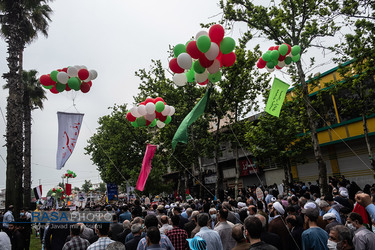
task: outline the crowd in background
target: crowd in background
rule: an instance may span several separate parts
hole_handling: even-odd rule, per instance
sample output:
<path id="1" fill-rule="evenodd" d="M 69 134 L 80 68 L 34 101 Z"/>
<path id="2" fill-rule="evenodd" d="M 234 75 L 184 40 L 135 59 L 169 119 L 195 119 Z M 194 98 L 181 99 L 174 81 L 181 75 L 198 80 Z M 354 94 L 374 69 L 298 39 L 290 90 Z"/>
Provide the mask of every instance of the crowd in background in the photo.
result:
<path id="1" fill-rule="evenodd" d="M 288 250 L 299 249 L 375 249 L 374 221 L 375 217 L 375 185 L 366 185 L 363 190 L 358 185 L 343 178 L 330 177 L 329 190 L 325 195 L 320 193 L 319 184 L 297 182 L 284 187 L 285 192 L 279 193 L 278 185 L 259 186 L 263 191 L 263 198 L 257 198 L 256 186 L 240 189 L 236 199 L 233 190 L 225 190 L 223 199 L 210 198 L 185 201 L 181 198 L 158 198 L 156 202 L 152 197 L 143 197 L 127 202 L 119 201 L 112 204 L 93 204 L 81 210 L 106 211 L 113 213 L 112 223 L 86 224 L 82 223 L 68 224 L 64 227 L 60 224 L 48 223 L 44 225 L 33 225 L 29 223 L 18 223 L 30 221 L 31 211 L 22 210 L 18 221 L 14 221 L 12 205 L 1 217 L 3 222 L 0 234 L 0 249 L 29 249 L 32 229 L 41 242 L 43 249 L 53 250 L 80 249 L 142 249 L 206 249 L 211 250 L 272 249 Z M 44 208 L 38 206 L 37 211 Z"/>

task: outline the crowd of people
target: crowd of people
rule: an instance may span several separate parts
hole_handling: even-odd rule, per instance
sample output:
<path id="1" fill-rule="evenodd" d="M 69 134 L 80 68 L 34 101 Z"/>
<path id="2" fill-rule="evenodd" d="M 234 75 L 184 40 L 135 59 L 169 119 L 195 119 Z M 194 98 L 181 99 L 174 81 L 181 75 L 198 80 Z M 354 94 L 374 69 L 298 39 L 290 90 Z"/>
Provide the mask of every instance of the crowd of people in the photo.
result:
<path id="1" fill-rule="evenodd" d="M 375 249 L 375 236 L 373 224 L 375 220 L 375 185 L 367 185 L 362 191 L 356 184 L 345 179 L 330 178 L 329 193 L 321 194 L 318 185 L 299 183 L 284 187 L 286 192 L 279 193 L 276 185 L 262 187 L 264 196 L 258 200 L 255 186 L 240 191 L 235 199 L 233 193 L 223 199 L 192 199 L 188 201 L 180 200 L 160 199 L 156 202 L 148 197 L 139 198 L 128 202 L 119 202 L 112 204 L 95 204 L 82 210 L 107 211 L 112 213 L 112 223 L 73 223 L 64 225 L 52 223 L 32 226 L 42 242 L 42 249 L 54 250 L 81 249 L 119 249 L 136 250 L 153 249 L 182 250 L 187 249 L 208 250 L 277 249 L 281 250 L 306 249 Z M 2 216 L 2 225 L 0 235 L 0 249 L 29 249 L 32 224 L 24 222 L 30 219 L 30 211 L 21 210 L 20 221 L 14 222 L 12 205 Z"/>

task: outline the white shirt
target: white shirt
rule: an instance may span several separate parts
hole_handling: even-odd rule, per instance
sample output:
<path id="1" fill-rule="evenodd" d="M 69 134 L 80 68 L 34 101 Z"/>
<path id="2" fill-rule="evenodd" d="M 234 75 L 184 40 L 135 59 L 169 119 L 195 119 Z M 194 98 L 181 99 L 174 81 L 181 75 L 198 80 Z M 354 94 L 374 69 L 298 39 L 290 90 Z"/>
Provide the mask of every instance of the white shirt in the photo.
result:
<path id="1" fill-rule="evenodd" d="M 0 232 L 0 250 L 11 250 L 11 244 L 9 236 L 4 232 Z"/>

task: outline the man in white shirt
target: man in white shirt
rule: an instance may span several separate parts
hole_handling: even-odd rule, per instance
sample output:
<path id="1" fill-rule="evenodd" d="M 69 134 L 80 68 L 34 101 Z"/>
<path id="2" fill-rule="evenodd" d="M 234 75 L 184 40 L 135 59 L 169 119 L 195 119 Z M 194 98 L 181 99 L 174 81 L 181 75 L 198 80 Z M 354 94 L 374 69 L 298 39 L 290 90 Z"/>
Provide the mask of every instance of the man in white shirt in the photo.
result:
<path id="1" fill-rule="evenodd" d="M 223 247 L 220 236 L 217 232 L 213 230 L 208 228 L 209 216 L 207 213 L 203 213 L 198 215 L 198 225 L 201 227 L 199 232 L 195 235 L 202 238 L 206 241 L 207 245 L 207 250 L 223 250 Z"/>

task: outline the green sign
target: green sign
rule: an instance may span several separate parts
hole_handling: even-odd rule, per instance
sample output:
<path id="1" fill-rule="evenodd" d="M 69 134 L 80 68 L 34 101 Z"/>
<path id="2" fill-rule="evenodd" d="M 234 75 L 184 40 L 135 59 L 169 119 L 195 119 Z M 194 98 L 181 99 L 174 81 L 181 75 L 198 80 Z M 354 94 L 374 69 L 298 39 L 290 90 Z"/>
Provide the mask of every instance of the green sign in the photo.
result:
<path id="1" fill-rule="evenodd" d="M 271 115 L 279 117 L 280 112 L 286 95 L 287 89 L 288 91 L 289 86 L 288 84 L 275 77 L 273 83 L 267 103 L 265 111 Z"/>

